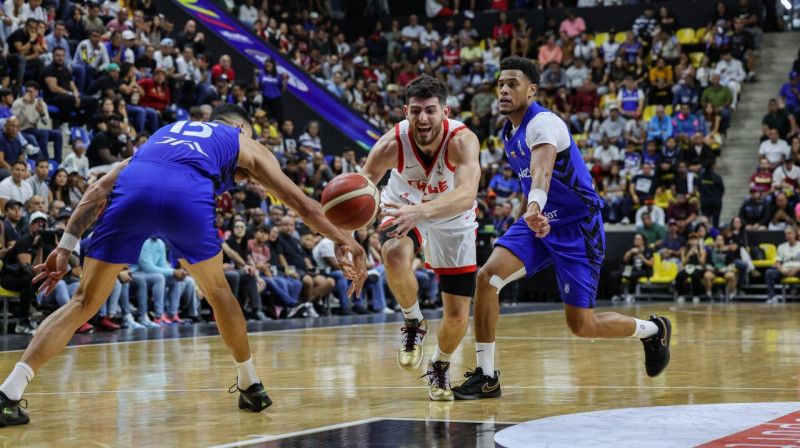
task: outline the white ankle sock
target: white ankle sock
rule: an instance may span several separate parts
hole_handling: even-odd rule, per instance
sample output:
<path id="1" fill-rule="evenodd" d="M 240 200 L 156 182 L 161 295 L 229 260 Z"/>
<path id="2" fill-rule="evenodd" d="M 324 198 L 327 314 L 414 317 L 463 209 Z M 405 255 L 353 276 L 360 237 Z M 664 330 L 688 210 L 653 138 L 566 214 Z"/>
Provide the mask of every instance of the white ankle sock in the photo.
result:
<path id="1" fill-rule="evenodd" d="M 433 356 L 431 358 L 431 362 L 435 362 L 439 361 L 444 362 L 449 362 L 452 354 L 443 352 L 439 347 L 437 343 Z"/>
<path id="2" fill-rule="evenodd" d="M 401 308 L 404 314 L 406 319 L 418 319 L 419 323 L 425 318 L 421 312 L 418 302 L 415 302 L 411 307 L 407 308 Z"/>
<path id="3" fill-rule="evenodd" d="M 492 377 L 494 376 L 494 358 L 495 344 L 494 342 L 488 343 L 484 343 L 476 342 L 475 344 L 476 348 L 477 366 L 482 369 L 484 375 Z"/>
<path id="4" fill-rule="evenodd" d="M 247 361 L 241 362 L 235 362 L 238 369 L 238 388 L 244 390 L 253 384 L 259 382 L 259 379 L 254 367 L 252 355 Z"/>
<path id="5" fill-rule="evenodd" d="M 658 326 L 654 322 L 647 320 L 648 321 L 633 318 L 636 324 L 636 328 L 634 332 L 630 337 L 639 339 L 646 338 L 653 336 L 657 334 L 659 330 Z"/>
<path id="6" fill-rule="evenodd" d="M 21 399 L 25 389 L 34 376 L 34 372 L 26 363 L 18 362 L 11 373 L 0 387 L 0 391 L 2 392 L 11 400 L 17 401 Z"/>

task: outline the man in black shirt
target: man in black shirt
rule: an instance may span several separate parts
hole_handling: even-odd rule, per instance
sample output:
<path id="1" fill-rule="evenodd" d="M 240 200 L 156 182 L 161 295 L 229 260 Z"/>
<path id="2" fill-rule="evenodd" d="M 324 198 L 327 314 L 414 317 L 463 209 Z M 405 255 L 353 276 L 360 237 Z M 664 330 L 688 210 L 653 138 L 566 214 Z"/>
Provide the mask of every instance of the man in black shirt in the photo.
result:
<path id="1" fill-rule="evenodd" d="M 30 309 L 34 296 L 34 286 L 32 282 L 33 277 L 31 269 L 32 265 L 43 263 L 40 241 L 41 237 L 36 234 L 39 229 L 47 227 L 47 216 L 41 212 L 36 212 L 31 215 L 31 220 L 28 226 L 30 233 L 22 237 L 8 250 L 3 258 L 3 266 L 0 272 L 0 284 L 3 288 L 13 291 L 19 291 L 20 297 L 20 303 L 17 315 L 19 319 L 14 332 L 22 334 L 34 334 L 37 327 L 36 323 L 30 320 Z"/>
<path id="2" fill-rule="evenodd" d="M 103 165 L 109 165 L 123 160 L 133 155 L 133 150 L 132 141 L 126 134 L 122 133 L 120 121 L 120 117 L 115 115 L 107 120 L 107 131 L 103 132 L 99 132 L 94 135 L 86 154 L 91 168 Z"/>
<path id="3" fill-rule="evenodd" d="M 150 76 L 154 73 L 156 68 L 155 53 L 155 47 L 152 45 L 148 45 L 145 50 L 141 57 L 135 60 L 135 65 L 136 69 L 142 77 L 146 77 Z"/>
<path id="4" fill-rule="evenodd" d="M 86 93 L 89 95 L 94 95 L 99 92 L 101 97 L 115 99 L 119 91 L 118 89 L 120 85 L 124 84 L 120 77 L 120 66 L 115 63 L 110 63 L 107 67 L 106 74 L 100 76 L 91 85 Z"/>
<path id="5" fill-rule="evenodd" d="M 11 81 L 11 85 L 22 86 L 25 72 L 27 69 L 33 73 L 31 79 L 37 80 L 42 72 L 43 64 L 39 58 L 44 48 L 40 45 L 40 37 L 37 32 L 37 20 L 33 18 L 28 18 L 24 27 L 21 27 L 9 35 L 7 42 L 9 50 L 9 54 L 8 59 L 12 74 Z M 44 43 L 43 36 L 41 42 Z"/>
<path id="6" fill-rule="evenodd" d="M 719 218 L 722 206 L 722 199 L 725 190 L 723 180 L 721 176 L 715 172 L 715 162 L 711 162 L 699 173 L 698 184 L 698 190 L 700 195 L 701 211 L 703 215 L 711 218 L 714 227 L 719 227 Z"/>
<path id="7" fill-rule="evenodd" d="M 766 230 L 770 218 L 768 206 L 764 201 L 761 195 L 761 191 L 756 186 L 750 187 L 750 197 L 743 204 L 740 209 L 739 215 L 747 230 Z"/>
<path id="8" fill-rule="evenodd" d="M 623 202 L 622 209 L 623 223 L 626 224 L 630 222 L 630 213 L 634 204 L 638 205 L 643 204 L 645 199 L 652 198 L 655 194 L 658 185 L 652 171 L 652 166 L 650 162 L 645 162 L 642 166 L 642 170 L 641 174 L 634 176 L 629 183 L 629 196 L 626 196 Z"/>
<path id="9" fill-rule="evenodd" d="M 704 143 L 704 136 L 700 131 L 694 133 L 691 139 L 691 143 L 689 147 L 681 151 L 680 161 L 685 161 L 692 172 L 699 173 L 703 167 L 713 162 L 714 156 L 713 151 L 709 146 Z"/>
<path id="10" fill-rule="evenodd" d="M 747 72 L 747 80 L 751 81 L 755 80 L 755 69 L 754 40 L 752 35 L 744 30 L 744 21 L 736 17 L 733 22 L 733 33 L 730 37 L 730 49 L 733 57 L 741 61 Z"/>
<path id="11" fill-rule="evenodd" d="M 298 279 L 302 280 L 303 286 L 301 296 L 304 303 L 300 306 L 309 306 L 310 301 L 320 296 L 322 291 L 326 293 L 332 289 L 332 285 L 328 285 L 326 278 L 318 274 L 300 241 L 292 236 L 294 229 L 294 218 L 285 217 L 280 220 L 279 228 L 279 236 L 276 242 L 276 253 L 287 277 Z"/>
<path id="12" fill-rule="evenodd" d="M 72 111 L 78 112 L 78 119 L 71 124 L 78 125 L 86 124 L 97 109 L 98 105 L 97 99 L 87 96 L 81 96 L 75 84 L 72 80 L 70 71 L 66 63 L 66 54 L 63 48 L 55 48 L 53 52 L 53 63 L 45 68 L 42 74 L 45 86 L 44 93 L 46 102 L 59 108 L 58 118 L 63 123 L 70 121 Z"/>
<path id="13" fill-rule="evenodd" d="M 184 47 L 188 44 L 194 47 L 195 53 L 198 57 L 206 52 L 205 43 L 203 33 L 196 32 L 197 27 L 195 20 L 188 20 L 186 23 L 182 32 L 177 33 L 175 40 L 176 45 L 182 52 Z"/>

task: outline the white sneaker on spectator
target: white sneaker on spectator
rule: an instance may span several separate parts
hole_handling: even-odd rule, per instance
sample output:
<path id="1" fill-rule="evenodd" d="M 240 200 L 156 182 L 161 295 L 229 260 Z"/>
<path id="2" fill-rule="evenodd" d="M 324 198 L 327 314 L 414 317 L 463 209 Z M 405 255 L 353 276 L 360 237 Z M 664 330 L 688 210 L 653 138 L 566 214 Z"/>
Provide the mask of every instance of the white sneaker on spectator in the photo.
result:
<path id="1" fill-rule="evenodd" d="M 619 224 L 626 225 L 630 224 L 630 219 L 627 217 L 623 217 Z"/>
<path id="2" fill-rule="evenodd" d="M 692 301 L 692 302 L 696 304 L 696 303 L 700 303 L 700 297 L 698 296 L 693 296 Z"/>
<path id="3" fill-rule="evenodd" d="M 157 324 L 151 320 L 148 316 L 144 316 L 139 318 L 138 322 L 145 327 L 150 328 L 161 328 L 161 325 Z"/>
<path id="4" fill-rule="evenodd" d="M 678 296 L 677 299 L 677 303 L 683 304 L 684 302 L 685 304 L 685 297 L 683 296 Z"/>
<path id="5" fill-rule="evenodd" d="M 464 16 L 469 19 L 474 19 L 475 16 L 473 11 L 469 10 L 464 10 Z"/>
<path id="6" fill-rule="evenodd" d="M 611 299 L 612 303 L 618 303 L 622 301 L 622 298 L 618 295 L 614 295 Z"/>
<path id="7" fill-rule="evenodd" d="M 61 124 L 60 129 L 61 133 L 65 135 L 66 136 L 70 136 L 71 132 L 68 121 Z"/>
<path id="8" fill-rule="evenodd" d="M 378 312 L 381 314 L 395 314 L 395 311 L 387 307 L 388 308 L 384 308 Z"/>
<path id="9" fill-rule="evenodd" d="M 632 294 L 627 294 L 625 298 L 626 303 L 634 303 L 636 299 L 635 298 Z"/>
<path id="10" fill-rule="evenodd" d="M 132 314 L 128 313 L 123 318 L 123 322 L 126 324 L 127 328 L 134 329 L 138 329 L 145 328 L 142 324 L 138 323 L 133 317 Z"/>

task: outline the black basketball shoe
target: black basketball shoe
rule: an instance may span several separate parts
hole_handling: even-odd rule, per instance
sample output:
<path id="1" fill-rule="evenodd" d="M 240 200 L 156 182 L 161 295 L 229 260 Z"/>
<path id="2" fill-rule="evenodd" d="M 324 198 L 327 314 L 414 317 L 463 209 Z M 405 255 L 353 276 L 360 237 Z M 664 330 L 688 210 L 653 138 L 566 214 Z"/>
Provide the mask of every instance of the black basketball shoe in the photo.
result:
<path id="1" fill-rule="evenodd" d="M 229 389 L 229 393 L 234 393 L 238 390 L 240 394 L 238 402 L 238 407 L 243 410 L 248 409 L 254 412 L 259 412 L 265 409 L 271 405 L 272 401 L 268 396 L 266 390 L 261 382 L 254 383 L 245 390 L 238 389 L 238 379 L 236 384 L 235 384 Z"/>
<path id="2" fill-rule="evenodd" d="M 21 408 L 20 403 L 21 401 L 25 401 L 25 407 L 27 407 L 27 401 L 23 400 L 11 400 L 2 392 L 0 392 L 0 408 L 2 409 L 0 412 L 0 427 L 26 424 L 30 422 L 30 420 L 26 412 Z"/>
<path id="3" fill-rule="evenodd" d="M 646 360 L 645 360 L 647 376 L 651 377 L 655 377 L 662 373 L 667 366 L 670 360 L 670 352 L 669 348 L 671 336 L 671 323 L 669 319 L 665 317 L 659 317 L 653 313 L 649 320 L 653 322 L 658 326 L 659 330 L 657 334 L 648 338 L 641 339 L 644 346 Z"/>
<path id="4" fill-rule="evenodd" d="M 472 400 L 482 398 L 496 398 L 501 396 L 501 391 L 499 381 L 499 371 L 495 370 L 493 378 L 483 374 L 482 368 L 478 367 L 473 371 L 469 371 L 464 375 L 467 379 L 462 385 L 454 387 L 451 389 L 455 398 L 461 400 Z"/>

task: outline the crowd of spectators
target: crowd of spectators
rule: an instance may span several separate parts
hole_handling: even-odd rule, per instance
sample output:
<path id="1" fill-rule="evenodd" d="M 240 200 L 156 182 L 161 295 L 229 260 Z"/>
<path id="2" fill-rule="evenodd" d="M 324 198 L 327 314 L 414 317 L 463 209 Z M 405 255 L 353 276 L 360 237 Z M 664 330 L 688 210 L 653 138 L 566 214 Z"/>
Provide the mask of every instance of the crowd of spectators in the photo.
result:
<path id="1" fill-rule="evenodd" d="M 543 71 L 538 101 L 562 117 L 571 129 L 607 205 L 606 222 L 634 223 L 653 238 L 652 225 L 668 225 L 673 259 L 686 248 L 673 243 L 704 229 L 718 227 L 723 185 L 713 166 L 722 151 L 726 130 L 744 84 L 755 79 L 755 52 L 760 35 L 758 14 L 743 0 L 737 11 L 727 11 L 720 2 L 708 26 L 684 43 L 668 3 L 646 9 L 625 32 L 588 30 L 577 8 L 560 23 L 551 17 L 545 30 L 532 30 L 523 17 L 509 18 L 507 2 L 492 2 L 492 8 L 502 10 L 490 35 L 482 35 L 470 23 L 476 2 L 464 2 L 465 16 L 422 22 L 416 14 L 385 27 L 378 21 L 370 35 L 348 40 L 341 26 L 337 1 L 305 10 L 287 4 L 222 1 L 219 5 L 384 132 L 403 119 L 403 91 L 407 83 L 424 73 L 443 79 L 450 88 L 451 117 L 463 121 L 480 138 L 482 175 L 479 205 L 479 256 L 484 262 L 493 241 L 513 222 L 521 191 L 497 135 L 504 119 L 498 112 L 493 83 L 502 57 L 515 54 L 535 58 Z M 272 59 L 250 74 L 237 76 L 228 55 L 211 56 L 203 34 L 190 19 L 178 30 L 171 18 L 159 14 L 152 1 L 81 3 L 6 0 L 0 34 L 6 53 L 0 63 L 0 118 L 4 133 L 0 140 L 0 206 L 4 211 L 3 254 L 11 267 L 0 272 L 0 285 L 21 293 L 19 332 L 34 332 L 36 324 L 28 319 L 30 306 L 63 305 L 75 283 L 67 280 L 49 297 L 36 297 L 13 270 L 43 256 L 37 231 L 62 225 L 88 185 L 115 163 L 133 154 L 157 128 L 176 119 L 207 120 L 212 106 L 224 101 L 239 104 L 252 114 L 255 137 L 276 154 L 289 177 L 317 200 L 325 184 L 338 174 L 359 171 L 366 158 L 360 150 L 328 150 L 318 122 L 295 123 L 284 117 L 282 96 L 289 79 Z M 217 198 L 217 223 L 223 243 L 226 277 L 249 318 L 312 317 L 328 312 L 331 301 L 341 314 L 395 311 L 396 305 L 385 283 L 378 236 L 373 227 L 356 233 L 369 255 L 370 275 L 363 297 L 347 298 L 347 283 L 336 265 L 331 242 L 310 230 L 257 184 L 249 182 Z M 141 262 L 122 273 L 107 305 L 92 322 L 98 329 L 182 324 L 202 320 L 208 308 L 191 278 L 168 254 L 163 242 L 151 239 L 143 246 Z M 786 110 L 796 115 L 796 75 L 764 123 L 766 140 L 774 126 L 782 137 L 796 133 L 796 119 L 780 128 Z M 437 278 L 417 257 L 415 265 L 422 305 L 437 306 Z M 764 149 L 771 169 L 786 166 L 771 147 Z M 28 235 L 32 241 L 12 252 L 16 240 Z M 663 250 L 655 241 L 644 240 L 649 250 Z M 73 271 L 80 274 L 80 259 Z"/>

